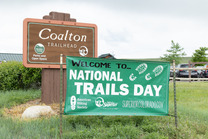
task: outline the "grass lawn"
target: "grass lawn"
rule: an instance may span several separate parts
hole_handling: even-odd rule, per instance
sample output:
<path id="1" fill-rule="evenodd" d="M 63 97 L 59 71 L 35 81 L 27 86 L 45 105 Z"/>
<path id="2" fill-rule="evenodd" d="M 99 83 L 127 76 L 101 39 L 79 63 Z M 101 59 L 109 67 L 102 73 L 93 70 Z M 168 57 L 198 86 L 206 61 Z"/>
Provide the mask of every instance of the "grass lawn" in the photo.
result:
<path id="1" fill-rule="evenodd" d="M 16 90 L 12 91 L 0 91 L 0 115 L 1 117 L 3 108 L 11 108 L 11 107 L 16 105 L 25 103 L 30 100 L 34 100 L 35 99 L 40 98 L 41 94 L 41 91 L 39 90 L 29 90 L 25 91 L 21 90 Z"/>
<path id="2" fill-rule="evenodd" d="M 73 138 L 77 139 L 86 138 L 100 138 L 105 139 L 110 138 L 149 139 L 173 139 L 177 138 L 192 139 L 208 139 L 208 92 L 207 85 L 208 87 L 208 82 L 177 82 L 176 90 L 177 92 L 178 125 L 178 129 L 175 128 L 174 117 L 168 116 L 98 116 L 63 116 L 63 138 Z M 25 121 L 20 119 L 4 117 L 2 116 L 0 119 L 0 132 L 1 138 L 59 138 L 59 120 L 57 116 L 49 118 L 42 118 L 34 120 L 27 120 Z M 3 107 L 10 107 L 17 104 L 40 97 L 40 90 L 34 90 L 26 93 L 23 91 L 18 92 L 13 91 L 9 92 L 0 92 L 0 108 L 3 109 Z M 173 83 L 170 83 L 170 109 L 170 115 L 174 115 L 173 94 Z"/>

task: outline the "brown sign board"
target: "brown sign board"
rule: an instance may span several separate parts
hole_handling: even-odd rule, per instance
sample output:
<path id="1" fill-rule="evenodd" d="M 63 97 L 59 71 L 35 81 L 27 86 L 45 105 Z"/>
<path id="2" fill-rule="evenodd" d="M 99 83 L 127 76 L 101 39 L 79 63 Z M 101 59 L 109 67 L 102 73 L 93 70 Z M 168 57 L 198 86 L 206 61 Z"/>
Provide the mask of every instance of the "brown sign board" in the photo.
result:
<path id="1" fill-rule="evenodd" d="M 25 67 L 42 68 L 60 68 L 60 54 L 67 56 L 93 57 L 97 57 L 97 26 L 94 24 L 81 23 L 65 21 L 52 20 L 38 19 L 34 19 L 26 18 L 23 23 L 23 64 Z M 66 68 L 65 62 L 65 57 L 63 63 L 64 63 L 63 67 Z"/>

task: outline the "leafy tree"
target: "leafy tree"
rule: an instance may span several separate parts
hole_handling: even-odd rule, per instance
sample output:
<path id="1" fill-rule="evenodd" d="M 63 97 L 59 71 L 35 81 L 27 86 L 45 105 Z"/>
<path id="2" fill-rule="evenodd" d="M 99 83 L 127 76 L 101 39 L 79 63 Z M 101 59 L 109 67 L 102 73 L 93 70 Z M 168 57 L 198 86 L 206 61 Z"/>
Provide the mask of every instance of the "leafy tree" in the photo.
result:
<path id="1" fill-rule="evenodd" d="M 208 62 L 208 60 L 206 56 L 208 55 L 206 52 L 208 49 L 208 47 L 201 47 L 198 49 L 196 49 L 192 56 L 192 57 L 191 61 L 194 62 Z M 204 65 L 202 64 L 196 64 L 199 65 Z"/>
<path id="2" fill-rule="evenodd" d="M 174 59 L 177 66 L 178 63 L 179 64 L 183 56 L 187 55 L 186 54 L 183 50 L 185 49 L 181 47 L 178 43 L 174 43 L 173 39 L 171 42 L 172 45 L 171 48 L 166 51 L 169 53 L 162 55 L 164 56 L 160 58 L 163 60 L 168 61 L 172 63 L 173 61 Z"/>

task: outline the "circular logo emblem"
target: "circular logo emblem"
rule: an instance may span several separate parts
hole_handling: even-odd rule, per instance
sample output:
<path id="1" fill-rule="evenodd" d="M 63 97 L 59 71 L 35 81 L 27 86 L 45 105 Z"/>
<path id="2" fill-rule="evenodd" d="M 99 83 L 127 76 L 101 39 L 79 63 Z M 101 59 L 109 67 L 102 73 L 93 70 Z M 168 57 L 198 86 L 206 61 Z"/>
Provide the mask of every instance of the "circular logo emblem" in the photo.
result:
<path id="1" fill-rule="evenodd" d="M 102 97 L 98 97 L 95 101 L 96 106 L 99 107 L 103 106 L 104 104 L 105 103 L 103 98 Z"/>
<path id="2" fill-rule="evenodd" d="M 43 54 L 45 50 L 45 48 L 43 44 L 39 43 L 35 45 L 34 49 L 37 54 Z"/>
<path id="3" fill-rule="evenodd" d="M 79 49 L 79 54 L 82 56 L 86 56 L 88 53 L 88 48 L 85 46 L 81 46 Z"/>

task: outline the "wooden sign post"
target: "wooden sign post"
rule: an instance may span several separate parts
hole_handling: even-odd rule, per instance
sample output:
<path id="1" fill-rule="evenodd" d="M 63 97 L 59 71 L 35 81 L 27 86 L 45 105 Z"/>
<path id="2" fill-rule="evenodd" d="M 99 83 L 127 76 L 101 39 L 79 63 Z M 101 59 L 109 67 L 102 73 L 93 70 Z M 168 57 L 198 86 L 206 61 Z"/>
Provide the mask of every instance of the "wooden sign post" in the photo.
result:
<path id="1" fill-rule="evenodd" d="M 60 98 L 59 96 L 60 84 L 60 63 L 59 58 L 61 53 L 65 56 L 95 57 L 97 57 L 97 27 L 95 24 L 81 23 L 76 22 L 76 19 L 69 18 L 71 14 L 54 12 L 50 12 L 50 14 L 43 17 L 43 19 L 33 19 L 27 18 L 24 20 L 23 33 L 23 64 L 25 67 L 42 68 L 42 81 L 41 88 L 42 94 L 41 101 L 47 104 L 55 102 L 59 102 Z M 63 99 L 66 95 L 66 62 L 64 57 L 63 62 L 63 88 L 64 92 Z"/>

